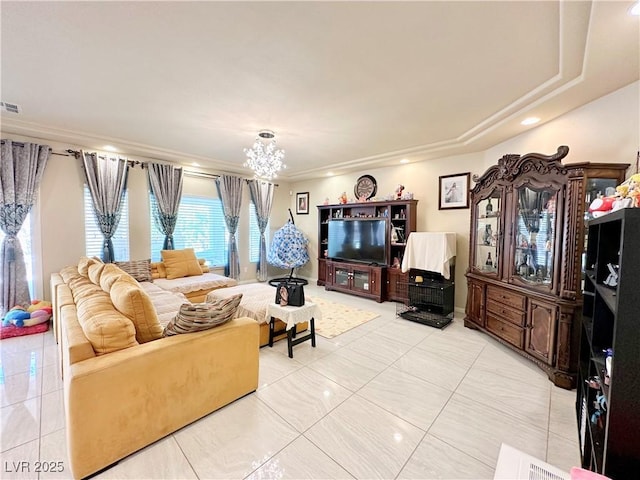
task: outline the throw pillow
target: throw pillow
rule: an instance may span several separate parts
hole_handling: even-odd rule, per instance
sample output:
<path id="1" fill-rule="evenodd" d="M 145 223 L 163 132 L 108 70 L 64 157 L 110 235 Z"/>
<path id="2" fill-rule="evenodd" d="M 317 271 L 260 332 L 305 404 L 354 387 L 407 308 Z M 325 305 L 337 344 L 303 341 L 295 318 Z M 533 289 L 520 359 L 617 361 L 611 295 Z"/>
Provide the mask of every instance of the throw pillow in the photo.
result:
<path id="1" fill-rule="evenodd" d="M 111 287 L 116 280 L 123 279 L 127 280 L 132 283 L 137 284 L 136 280 L 127 273 L 123 271 L 120 267 L 112 263 L 108 264 L 105 264 L 100 277 L 100 286 L 104 292 L 109 293 Z"/>
<path id="2" fill-rule="evenodd" d="M 203 258 L 199 258 L 198 260 L 202 273 L 209 273 L 210 271 L 210 267 L 206 264 L 207 260 Z"/>
<path id="3" fill-rule="evenodd" d="M 140 283 L 146 281 L 151 282 L 153 281 L 151 271 L 151 262 L 149 258 L 144 260 L 140 260 L 121 262 L 116 262 L 114 263 Z"/>
<path id="4" fill-rule="evenodd" d="M 160 262 L 152 262 L 151 265 L 151 269 L 153 279 L 158 278 L 166 278 L 167 272 L 166 274 L 166 269 L 164 264 L 161 260 Z"/>
<path id="5" fill-rule="evenodd" d="M 100 277 L 105 266 L 103 262 L 95 262 L 88 267 L 88 276 L 91 282 L 96 285 L 100 286 Z"/>
<path id="6" fill-rule="evenodd" d="M 179 334 L 196 332 L 206 330 L 221 325 L 232 319 L 242 298 L 242 293 L 211 303 L 182 304 L 178 313 L 175 318 L 170 321 L 165 328 L 164 333 L 164 337 Z"/>
<path id="7" fill-rule="evenodd" d="M 78 263 L 78 272 L 82 275 L 86 277 L 88 277 L 88 267 L 92 264 L 93 264 L 97 262 L 94 258 L 91 258 L 84 256 L 82 257 L 81 257 Z"/>
<path id="8" fill-rule="evenodd" d="M 172 279 L 190 276 L 202 275 L 202 271 L 194 251 L 193 248 L 188 248 L 181 250 L 162 250 L 161 253 L 162 259 L 167 272 L 167 279 Z"/>
<path id="9" fill-rule="evenodd" d="M 118 280 L 112 286 L 109 293 L 111 302 L 115 308 L 133 322 L 136 332 L 135 338 L 140 344 L 148 342 L 162 337 L 163 331 L 162 327 L 159 322 L 155 308 L 149 296 L 142 287 L 125 280 Z"/>

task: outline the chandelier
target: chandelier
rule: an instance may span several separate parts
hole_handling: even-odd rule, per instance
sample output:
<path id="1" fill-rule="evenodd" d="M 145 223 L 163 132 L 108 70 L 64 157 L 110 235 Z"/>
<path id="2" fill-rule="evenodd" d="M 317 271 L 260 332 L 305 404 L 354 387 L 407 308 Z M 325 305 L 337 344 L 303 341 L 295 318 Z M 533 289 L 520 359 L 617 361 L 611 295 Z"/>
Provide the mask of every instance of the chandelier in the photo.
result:
<path id="1" fill-rule="evenodd" d="M 277 172 L 287 167 L 283 162 L 284 156 L 284 150 L 276 149 L 275 135 L 273 131 L 267 130 L 263 130 L 258 133 L 258 137 L 253 145 L 251 149 L 246 148 L 244 149 L 247 159 L 243 166 L 251 168 L 254 172 L 256 177 L 264 178 L 270 180 L 277 176 Z M 263 143 L 262 139 L 268 140 L 268 143 Z"/>

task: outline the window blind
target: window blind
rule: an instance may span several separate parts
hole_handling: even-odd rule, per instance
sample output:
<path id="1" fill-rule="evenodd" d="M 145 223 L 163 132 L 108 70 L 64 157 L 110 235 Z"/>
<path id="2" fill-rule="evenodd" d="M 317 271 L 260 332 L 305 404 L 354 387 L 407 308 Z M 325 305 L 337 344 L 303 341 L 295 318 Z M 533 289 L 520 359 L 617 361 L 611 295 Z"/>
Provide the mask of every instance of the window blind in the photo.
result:
<path id="1" fill-rule="evenodd" d="M 209 266 L 221 266 L 226 264 L 228 250 L 227 246 L 229 237 L 224 218 L 222 206 L 220 199 L 188 195 L 183 195 L 180 203 L 177 223 L 173 233 L 175 249 L 193 248 L 198 258 L 205 258 Z M 159 230 L 156 226 L 153 217 L 155 206 L 155 197 L 151 195 L 151 255 L 152 261 L 160 261 L 165 236 Z"/>

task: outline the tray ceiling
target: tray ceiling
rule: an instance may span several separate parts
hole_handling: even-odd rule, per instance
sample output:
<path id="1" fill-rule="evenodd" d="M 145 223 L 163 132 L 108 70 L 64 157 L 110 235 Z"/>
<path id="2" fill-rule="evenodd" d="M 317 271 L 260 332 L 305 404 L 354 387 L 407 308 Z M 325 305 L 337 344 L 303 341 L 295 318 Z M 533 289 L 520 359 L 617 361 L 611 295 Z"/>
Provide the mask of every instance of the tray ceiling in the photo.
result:
<path id="1" fill-rule="evenodd" d="M 275 130 L 279 148 L 285 149 L 288 168 L 280 177 L 292 180 L 395 164 L 401 159 L 419 161 L 485 149 L 526 130 L 519 121 L 532 114 L 547 121 L 639 79 L 639 19 L 628 15 L 630 2 L 99 2 L 1 2 L 2 101 L 21 105 L 21 114 L 2 112 L 2 134 L 16 133 L 100 149 L 109 143 L 128 155 L 199 164 L 205 168 L 245 174 L 243 148 L 251 146 L 259 129 Z"/>

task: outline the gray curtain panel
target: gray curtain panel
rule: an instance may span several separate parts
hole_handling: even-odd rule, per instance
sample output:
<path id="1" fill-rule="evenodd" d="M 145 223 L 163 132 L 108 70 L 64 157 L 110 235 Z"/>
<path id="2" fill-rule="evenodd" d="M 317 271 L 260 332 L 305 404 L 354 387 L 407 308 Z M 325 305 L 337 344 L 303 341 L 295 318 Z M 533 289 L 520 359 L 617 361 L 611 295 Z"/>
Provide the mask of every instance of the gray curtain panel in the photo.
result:
<path id="1" fill-rule="evenodd" d="M 171 165 L 151 163 L 147 167 L 147 175 L 149 187 L 151 193 L 155 199 L 154 218 L 154 222 L 159 231 L 165 235 L 163 250 L 173 250 L 175 247 L 173 239 L 173 235 L 177 220 L 183 185 L 183 171 L 182 167 L 176 167 Z"/>
<path id="2" fill-rule="evenodd" d="M 257 281 L 266 281 L 268 267 L 265 232 L 270 216 L 273 200 L 275 185 L 268 182 L 257 180 L 248 181 L 251 198 L 256 208 L 256 215 L 258 226 L 260 233 L 260 241 L 259 260 L 257 268 Z"/>
<path id="3" fill-rule="evenodd" d="M 29 143 L 20 143 L 9 140 L 1 140 L 0 186 L 0 227 L 6 235 L 2 244 L 0 252 L 0 277 L 1 303 L 0 310 L 3 317 L 10 308 L 16 305 L 28 306 L 31 300 L 29 291 L 23 251 L 17 236 L 26 217 L 34 203 L 36 193 L 50 155 L 50 150 L 48 146 Z"/>
<path id="4" fill-rule="evenodd" d="M 92 199 L 96 223 L 104 237 L 102 259 L 106 264 L 115 261 L 113 248 L 112 237 L 118 227 L 122 202 L 126 191 L 129 164 L 127 159 L 99 157 L 98 154 L 81 151 L 85 177 Z"/>
<path id="5" fill-rule="evenodd" d="M 227 227 L 229 231 L 228 256 L 228 261 L 225 267 L 225 275 L 231 278 L 238 279 L 240 274 L 240 270 L 239 255 L 237 245 L 236 234 L 239 218 L 242 201 L 242 192 L 244 180 L 238 177 L 225 175 L 222 175 L 216 179 L 216 186 L 222 203 L 224 216 Z"/>

